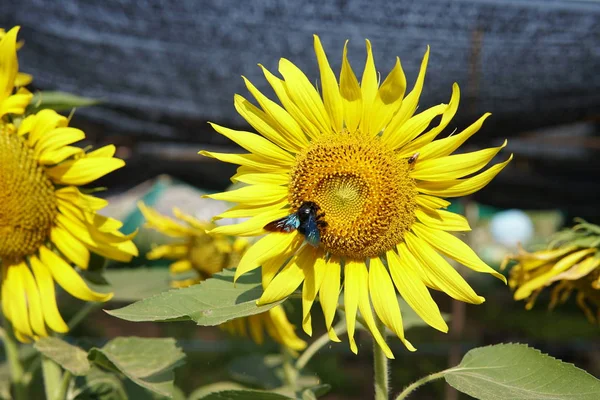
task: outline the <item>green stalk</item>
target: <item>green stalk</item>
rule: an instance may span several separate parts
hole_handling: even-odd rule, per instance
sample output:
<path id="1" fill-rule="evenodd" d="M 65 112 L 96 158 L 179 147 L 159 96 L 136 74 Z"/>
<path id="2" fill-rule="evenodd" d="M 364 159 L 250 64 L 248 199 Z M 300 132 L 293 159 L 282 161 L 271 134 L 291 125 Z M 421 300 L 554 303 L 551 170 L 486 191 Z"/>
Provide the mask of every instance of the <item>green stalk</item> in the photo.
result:
<path id="1" fill-rule="evenodd" d="M 329 336 L 327 332 L 317 339 L 309 346 L 306 349 L 296 362 L 296 368 L 299 370 L 303 369 L 310 360 L 319 350 L 330 342 Z M 347 330 L 346 324 L 343 320 L 336 324 L 333 328 L 337 336 L 344 334 Z"/>
<path id="2" fill-rule="evenodd" d="M 47 400 L 55 400 L 60 393 L 62 380 L 63 380 L 62 373 L 60 366 L 52 360 L 45 356 L 41 355 L 42 359 L 42 369 L 44 381 L 44 385 L 46 397 Z"/>
<path id="3" fill-rule="evenodd" d="M 5 318 L 3 322 L 4 329 L 0 328 L 0 336 L 4 344 L 6 355 L 9 365 L 11 380 L 14 390 L 15 400 L 27 400 L 27 387 L 24 380 L 24 369 L 19 356 L 19 350 L 17 342 L 9 322 Z"/>
<path id="4" fill-rule="evenodd" d="M 418 380 L 411 384 L 402 391 L 394 400 L 403 400 L 407 398 L 410 393 L 411 393 L 419 387 L 429 382 L 443 377 L 448 370 L 443 370 L 445 371 L 438 372 L 424 377 Z"/>
<path id="5" fill-rule="evenodd" d="M 375 400 L 388 400 L 389 388 L 389 383 L 388 360 L 379 344 L 373 338 L 374 377 Z M 377 317 L 376 319 L 377 329 L 380 331 L 385 341 L 386 338 L 386 331 L 385 326 Z"/>

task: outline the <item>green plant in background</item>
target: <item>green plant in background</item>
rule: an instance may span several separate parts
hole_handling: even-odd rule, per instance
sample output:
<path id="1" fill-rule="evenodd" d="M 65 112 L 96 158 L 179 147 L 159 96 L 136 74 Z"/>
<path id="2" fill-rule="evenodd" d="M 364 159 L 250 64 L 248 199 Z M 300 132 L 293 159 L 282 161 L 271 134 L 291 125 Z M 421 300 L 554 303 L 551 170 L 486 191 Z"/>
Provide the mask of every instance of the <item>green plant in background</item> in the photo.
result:
<path id="1" fill-rule="evenodd" d="M 285 59 L 279 64 L 284 81 L 264 70 L 283 107 L 264 97 L 249 81 L 245 82 L 263 110 L 236 95 L 236 109 L 264 136 L 214 127 L 246 149 L 250 154 L 204 154 L 241 165 L 233 179 L 248 186 L 209 197 L 240 203 L 215 219 L 250 217 L 243 223 L 225 226 L 204 223 L 177 211 L 178 222 L 141 205 L 150 226 L 179 240 L 153 248 L 148 257 L 173 259 L 169 271 L 136 269 L 111 273 L 117 295 L 140 281 L 161 280 L 138 301 L 107 313 L 127 321 L 192 321 L 201 326 L 221 326 L 235 334 L 246 334 L 261 344 L 267 335 L 280 344 L 280 354 L 248 355 L 232 360 L 229 373 L 234 381 L 213 382 L 186 395 L 174 385 L 174 371 L 186 358 L 173 338 L 116 337 L 99 347 L 73 343 L 62 335 L 80 323 L 99 303 L 112 297 L 111 288 L 102 278 L 104 258 L 128 263 L 138 253 L 130 235 L 121 234 L 122 222 L 97 214 L 107 203 L 81 187 L 124 165 L 111 145 L 91 152 L 72 145 L 86 136 L 55 111 L 95 103 L 91 100 L 60 93 L 31 95 L 24 87 L 32 78 L 18 71 L 16 29 L 0 33 L 0 257 L 2 276 L 3 341 L 7 362 L 0 367 L 0 399 L 32 399 L 37 371 L 41 368 L 47 400 L 80 399 L 290 399 L 315 400 L 331 389 L 308 371 L 308 362 L 331 341 L 347 335 L 353 353 L 359 351 L 354 332 L 359 328 L 373 336 L 375 398 L 389 400 L 388 358 L 394 358 L 386 337 L 398 337 L 409 351 L 415 350 L 404 334 L 414 327 L 428 325 L 447 332 L 446 320 L 431 297 L 429 289 L 440 290 L 459 300 L 477 304 L 484 301 L 442 256 L 450 257 L 474 270 L 506 280 L 450 232 L 470 230 L 466 219 L 444 209 L 450 203 L 440 198 L 467 195 L 486 185 L 511 159 L 477 174 L 504 146 L 467 154 L 450 155 L 466 140 L 479 130 L 487 114 L 461 133 L 434 141 L 458 110 L 459 90 L 455 84 L 450 101 L 414 115 L 422 88 L 429 51 L 425 57 L 414 89 L 404 98 L 406 82 L 399 60 L 380 87 L 369 42 L 365 70 L 360 84 L 344 55 L 339 86 L 318 38 L 314 37 L 322 84 L 321 96 L 299 69 Z M 454 388 L 480 399 L 520 398 L 593 399 L 600 397 L 600 382 L 588 373 L 520 344 L 503 344 L 470 350 L 458 365 L 417 380 L 394 397 L 402 400 L 423 384 L 442 378 Z M 571 249 L 562 254 L 576 259 L 569 267 L 594 265 L 598 227 L 583 223 L 569 236 L 559 237 Z M 302 330 L 312 335 L 311 306 L 319 301 L 325 317 L 326 332 L 306 346 L 288 320 L 284 308 L 296 299 L 302 303 Z M 56 302 L 55 283 L 86 304 L 67 322 L 63 321 Z M 239 236 L 262 236 L 266 225 L 275 230 L 251 245 Z M 425 131 L 436 116 L 442 116 L 438 125 Z M 310 212 L 299 216 L 299 208 Z"/>

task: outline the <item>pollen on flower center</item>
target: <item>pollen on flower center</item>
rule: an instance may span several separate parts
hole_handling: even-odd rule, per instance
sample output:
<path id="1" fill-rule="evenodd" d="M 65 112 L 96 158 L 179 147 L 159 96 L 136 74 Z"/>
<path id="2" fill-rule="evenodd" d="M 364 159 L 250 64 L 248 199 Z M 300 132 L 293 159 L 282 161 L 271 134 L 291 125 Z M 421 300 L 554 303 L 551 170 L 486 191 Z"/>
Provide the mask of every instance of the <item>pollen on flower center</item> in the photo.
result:
<path id="1" fill-rule="evenodd" d="M 24 140 L 15 134 L 8 133 L 8 125 L 0 124 L 0 259 L 10 262 L 19 260 L 33 253 L 47 240 L 55 218 L 57 211 L 53 184 L 35 158 L 33 150 L 29 148 Z"/>
<path id="2" fill-rule="evenodd" d="M 376 137 L 371 138 L 356 134 L 343 133 L 334 135 L 326 135 L 313 143 L 297 156 L 297 160 L 291 172 L 291 183 L 289 187 L 289 199 L 292 209 L 297 209 L 304 201 L 314 201 L 324 214 L 323 219 L 328 225 L 321 228 L 321 243 L 326 251 L 339 256 L 358 259 L 377 256 L 393 248 L 402 241 L 404 234 L 414 222 L 416 188 L 413 179 L 409 177 L 409 165 L 406 159 L 399 158 Z"/>

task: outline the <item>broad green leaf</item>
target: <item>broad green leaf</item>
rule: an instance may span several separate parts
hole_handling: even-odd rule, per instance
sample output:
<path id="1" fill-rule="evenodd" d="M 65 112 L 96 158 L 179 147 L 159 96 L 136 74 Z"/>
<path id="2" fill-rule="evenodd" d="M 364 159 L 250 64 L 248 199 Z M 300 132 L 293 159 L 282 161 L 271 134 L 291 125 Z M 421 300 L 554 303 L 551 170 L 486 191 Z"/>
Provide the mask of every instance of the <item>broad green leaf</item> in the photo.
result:
<path id="1" fill-rule="evenodd" d="M 295 398 L 272 392 L 267 391 L 251 390 L 241 390 L 228 390 L 216 392 L 211 393 L 204 397 L 196 398 L 199 400 L 295 400 Z"/>
<path id="2" fill-rule="evenodd" d="M 84 384 L 74 390 L 74 400 L 128 400 L 128 396 L 120 379 L 114 374 L 103 370 L 93 365 L 85 378 Z"/>
<path id="3" fill-rule="evenodd" d="M 171 397 L 173 392 L 173 382 L 174 376 L 173 369 L 181 365 L 185 357 L 184 353 L 177 347 L 174 339 L 170 338 L 161 339 L 149 338 L 128 337 L 113 339 L 100 349 L 94 348 L 90 350 L 88 358 L 96 364 L 108 369 L 121 372 L 138 385 L 162 395 Z"/>
<path id="4" fill-rule="evenodd" d="M 111 285 L 114 294 L 113 301 L 133 302 L 167 291 L 171 289 L 169 272 L 168 268 L 130 268 L 120 269 L 107 269 L 103 274 L 106 279 Z"/>
<path id="5" fill-rule="evenodd" d="M 188 400 L 199 400 L 203 398 L 210 394 L 230 390 L 243 390 L 244 386 L 234 382 L 223 381 L 212 384 L 206 385 L 199 388 L 194 391 L 189 395 Z"/>
<path id="6" fill-rule="evenodd" d="M 230 269 L 216 274 L 211 278 L 197 285 L 181 289 L 174 289 L 137 302 L 120 309 L 105 311 L 111 315 L 129 321 L 157 321 L 194 320 L 198 325 L 211 326 L 217 325 L 232 319 L 258 314 L 266 311 L 280 304 L 283 300 L 263 306 L 256 306 L 256 300 L 261 296 L 262 291 L 260 271 L 256 270 L 244 275 L 238 279 L 234 286 L 233 282 L 234 270 Z"/>
<path id="7" fill-rule="evenodd" d="M 76 376 L 82 376 L 87 374 L 90 369 L 90 364 L 87 357 L 87 353 L 79 347 L 70 344 L 56 337 L 45 337 L 37 340 L 34 346 L 38 351 L 58 364 L 63 368 Z"/>
<path id="8" fill-rule="evenodd" d="M 537 350 L 521 344 L 502 344 L 498 345 L 476 348 L 468 352 L 458 366 L 445 371 L 444 376 L 447 382 L 456 389 L 478 399 L 485 400 L 516 399 L 545 400 L 595 400 L 600 399 L 600 380 L 571 364 L 566 363 L 544 354 Z"/>
<path id="9" fill-rule="evenodd" d="M 86 98 L 63 92 L 57 91 L 44 91 L 35 93 L 33 98 L 27 111 L 29 113 L 34 113 L 44 109 L 51 109 L 57 111 L 68 111 L 74 108 L 96 105 L 100 103 L 100 101 L 96 99 Z"/>

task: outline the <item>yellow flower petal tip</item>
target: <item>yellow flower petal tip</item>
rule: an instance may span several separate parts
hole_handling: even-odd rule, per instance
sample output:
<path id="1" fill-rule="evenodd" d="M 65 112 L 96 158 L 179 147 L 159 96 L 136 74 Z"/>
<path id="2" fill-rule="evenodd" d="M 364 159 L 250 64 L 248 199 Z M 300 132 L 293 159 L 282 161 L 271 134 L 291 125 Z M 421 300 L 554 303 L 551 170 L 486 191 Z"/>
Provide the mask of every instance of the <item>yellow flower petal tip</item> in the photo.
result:
<path id="1" fill-rule="evenodd" d="M 303 328 L 309 335 L 311 308 L 318 295 L 328 328 L 332 325 L 342 286 L 351 303 L 345 302 L 348 322 L 360 312 L 374 337 L 381 341 L 381 334 L 373 328 L 376 316 L 401 339 L 408 350 L 416 350 L 404 337 L 401 311 L 397 299 L 399 293 L 425 322 L 441 332 L 449 330 L 429 290 L 435 288 L 460 301 L 479 305 L 484 301 L 444 257 L 449 257 L 477 272 L 489 273 L 506 282 L 506 278 L 484 263 L 468 246 L 451 233 L 471 230 L 465 218 L 444 210 L 450 203 L 442 198 L 470 195 L 487 185 L 512 158 L 486 168 L 507 143 L 495 148 L 466 153 L 454 154 L 464 142 L 478 131 L 489 114 L 485 114 L 464 130 L 453 135 L 441 134 L 448 128 L 458 108 L 460 93 L 458 85 L 453 83 L 450 102 L 417 112 L 430 54 L 430 46 L 426 48 L 416 81 L 410 88 L 398 57 L 388 77 L 378 77 L 371 41 L 365 40 L 367 55 L 362 77 L 357 77 L 348 59 L 348 41 L 344 42 L 340 73 L 332 71 L 319 35 L 314 34 L 313 42 L 320 78 L 316 87 L 291 60 L 279 59 L 279 78 L 258 64 L 279 101 L 270 100 L 243 75 L 244 84 L 257 103 L 234 94 L 234 107 L 259 134 L 236 131 L 214 124 L 213 128 L 249 152 L 244 154 L 200 153 L 240 167 L 231 180 L 247 184 L 241 189 L 209 196 L 238 204 L 219 216 L 249 219 L 217 230 L 245 237 L 264 236 L 251 246 L 239 264 L 235 278 L 260 267 L 264 292 L 255 304 L 265 305 L 285 298 L 300 288 L 302 292 Z M 349 340 L 353 353 L 358 350 L 349 322 Z M 302 222 L 305 217 L 316 223 L 309 227 Z M 341 283 L 342 278 L 351 280 L 353 288 Z M 330 340 L 339 340 L 332 330 L 328 329 Z M 388 348 L 385 355 L 393 356 Z"/>

